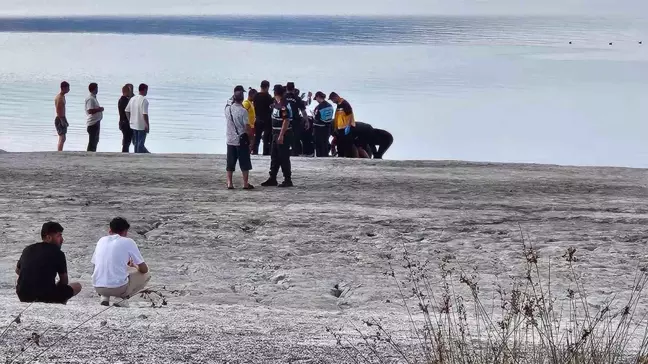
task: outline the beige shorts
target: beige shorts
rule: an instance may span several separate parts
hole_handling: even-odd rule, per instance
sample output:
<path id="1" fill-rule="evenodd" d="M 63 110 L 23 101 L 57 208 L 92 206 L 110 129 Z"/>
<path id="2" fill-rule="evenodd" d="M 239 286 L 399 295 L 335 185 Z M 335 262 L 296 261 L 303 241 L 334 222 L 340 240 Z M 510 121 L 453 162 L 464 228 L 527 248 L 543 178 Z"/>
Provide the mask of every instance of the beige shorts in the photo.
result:
<path id="1" fill-rule="evenodd" d="M 130 267 L 129 270 L 129 274 L 128 283 L 123 286 L 115 288 L 95 287 L 97 293 L 102 296 L 115 297 L 127 299 L 138 293 L 145 288 L 151 277 L 149 273 L 143 274 L 139 272 L 134 268 Z"/>

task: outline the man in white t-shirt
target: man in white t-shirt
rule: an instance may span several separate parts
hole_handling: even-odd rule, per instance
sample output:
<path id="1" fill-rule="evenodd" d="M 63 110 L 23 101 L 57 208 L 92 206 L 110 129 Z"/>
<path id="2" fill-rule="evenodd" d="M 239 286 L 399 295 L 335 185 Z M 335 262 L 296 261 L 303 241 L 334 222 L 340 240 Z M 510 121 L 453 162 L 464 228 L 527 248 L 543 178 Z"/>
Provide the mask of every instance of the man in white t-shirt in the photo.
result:
<path id="1" fill-rule="evenodd" d="M 148 111 L 149 103 L 146 97 L 148 92 L 148 86 L 145 84 L 140 84 L 138 89 L 140 94 L 130 99 L 125 111 L 127 117 L 130 123 L 130 126 L 133 131 L 133 142 L 135 150 L 133 151 L 136 153 L 149 153 L 145 146 L 146 137 L 150 130 L 149 118 Z"/>
<path id="2" fill-rule="evenodd" d="M 101 305 L 109 306 L 111 297 L 122 299 L 113 305 L 120 307 L 128 307 L 128 299 L 142 290 L 150 280 L 149 269 L 142 256 L 135 242 L 126 236 L 130 226 L 124 218 L 116 217 L 110 223 L 110 235 L 101 238 L 98 242 L 91 261 L 94 265 L 93 284 L 97 293 L 101 296 Z"/>
<path id="3" fill-rule="evenodd" d="M 96 96 L 98 92 L 98 87 L 97 83 L 91 83 L 89 86 L 89 95 L 85 100 L 86 123 L 89 140 L 87 148 L 87 151 L 92 152 L 96 152 L 100 133 L 100 123 L 103 117 L 104 108 L 99 105 Z"/>

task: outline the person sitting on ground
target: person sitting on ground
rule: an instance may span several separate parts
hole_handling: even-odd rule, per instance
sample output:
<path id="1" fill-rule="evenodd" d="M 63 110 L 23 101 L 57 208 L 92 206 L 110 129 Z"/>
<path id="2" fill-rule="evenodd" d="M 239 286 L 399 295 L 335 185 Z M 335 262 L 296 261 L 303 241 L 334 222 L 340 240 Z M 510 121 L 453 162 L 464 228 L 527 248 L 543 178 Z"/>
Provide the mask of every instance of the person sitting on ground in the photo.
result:
<path id="1" fill-rule="evenodd" d="M 100 305 L 109 306 L 111 297 L 121 299 L 113 305 L 119 307 L 128 307 L 128 299 L 144 289 L 150 278 L 149 269 L 142 256 L 135 242 L 127 236 L 130 225 L 124 218 L 116 217 L 110 223 L 109 235 L 101 238 L 98 242 L 92 258 L 92 264 L 94 264 L 93 285 L 96 291 L 101 296 Z"/>
<path id="2" fill-rule="evenodd" d="M 61 250 L 63 239 L 62 233 L 64 229 L 58 222 L 47 222 L 42 226 L 41 233 L 42 242 L 30 245 L 24 249 L 16 267 L 18 278 L 16 288 L 17 295 L 21 302 L 36 302 L 66 304 L 68 300 L 81 292 L 82 288 L 81 284 L 68 282 L 67 264 L 65 255 Z M 56 280 L 57 274 L 59 279 L 58 284 Z"/>

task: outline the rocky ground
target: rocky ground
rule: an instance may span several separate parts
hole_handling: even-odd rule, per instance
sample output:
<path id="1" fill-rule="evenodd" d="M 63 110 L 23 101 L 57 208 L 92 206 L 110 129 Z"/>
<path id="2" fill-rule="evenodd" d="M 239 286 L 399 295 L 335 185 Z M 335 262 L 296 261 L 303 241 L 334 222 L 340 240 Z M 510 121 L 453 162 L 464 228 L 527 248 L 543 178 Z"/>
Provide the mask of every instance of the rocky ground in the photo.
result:
<path id="1" fill-rule="evenodd" d="M 627 295 L 637 268 L 643 264 L 648 233 L 648 171 L 616 168 L 595 168 L 443 162 L 294 159 L 294 189 L 225 190 L 224 157 L 201 155 L 137 155 L 69 153 L 3 153 L 0 157 L 0 334 L 0 357 L 28 361 L 49 345 L 58 342 L 35 361 L 64 363 L 171 362 L 220 363 L 343 363 L 349 361 L 325 328 L 341 328 L 353 339 L 352 327 L 371 317 L 381 318 L 389 329 L 404 339 L 409 337 L 408 319 L 397 286 L 387 273 L 390 262 L 400 275 L 404 248 L 419 260 L 430 260 L 433 274 L 440 259 L 448 259 L 478 275 L 485 294 L 493 291 L 494 283 L 504 284 L 520 276 L 522 263 L 521 229 L 538 250 L 542 262 L 559 258 L 569 246 L 577 249 L 579 273 L 595 306 L 617 292 L 620 299 Z M 107 232 L 109 219 L 124 215 L 133 225 L 131 233 L 152 269 L 151 287 L 165 298 L 138 298 L 129 309 L 111 308 L 103 312 L 91 287 L 91 257 L 95 242 Z M 84 291 L 65 306 L 19 303 L 14 293 L 14 266 L 24 246 L 38 241 L 41 223 L 55 219 L 65 227 L 64 238 L 70 276 L 84 285 Z M 268 160 L 261 156 L 253 161 L 252 181 L 258 185 L 267 175 Z M 565 264 L 555 263 L 556 280 L 557 291 L 570 285 Z M 19 324 L 6 325 L 23 310 Z M 35 332 L 41 337 L 38 347 L 30 339 Z"/>

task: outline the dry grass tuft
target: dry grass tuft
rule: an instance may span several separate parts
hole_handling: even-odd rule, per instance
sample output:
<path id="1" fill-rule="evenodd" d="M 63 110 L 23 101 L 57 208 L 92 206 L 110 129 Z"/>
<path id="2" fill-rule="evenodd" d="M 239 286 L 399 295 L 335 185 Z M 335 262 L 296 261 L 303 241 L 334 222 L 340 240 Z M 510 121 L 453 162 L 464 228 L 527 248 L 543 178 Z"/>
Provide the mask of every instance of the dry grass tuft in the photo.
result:
<path id="1" fill-rule="evenodd" d="M 348 363 L 385 363 L 390 362 L 440 364 L 619 364 L 623 363 L 648 364 L 648 334 L 645 316 L 638 317 L 637 308 L 648 282 L 647 269 L 638 269 L 629 292 L 623 292 L 628 298 L 624 301 L 613 299 L 596 307 L 590 300 L 574 265 L 578 262 L 576 249 L 568 248 L 562 258 L 569 276 L 570 286 L 566 291 L 557 292 L 552 280 L 551 261 L 543 268 L 538 252 L 522 240 L 524 275 L 507 290 L 498 286 L 490 305 L 480 292 L 478 275 L 466 273 L 451 255 L 440 259 L 440 284 L 432 282 L 428 261 L 419 262 L 405 250 L 403 255 L 404 277 L 398 275 L 391 262 L 387 273 L 399 290 L 402 304 L 407 313 L 411 334 L 409 339 L 396 338 L 378 319 L 364 320 L 364 330 L 351 324 L 356 335 L 344 335 L 342 330 L 327 329 L 345 353 Z"/>

